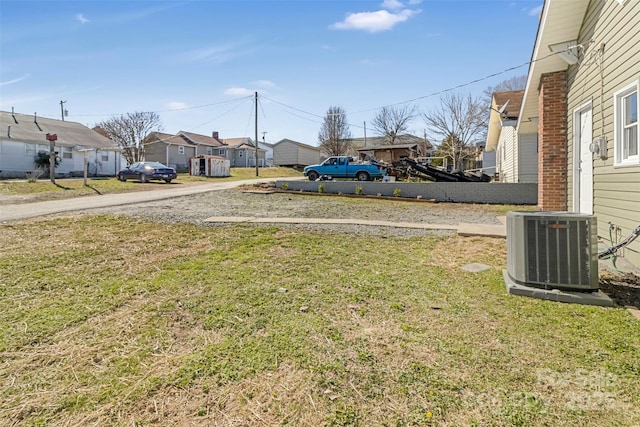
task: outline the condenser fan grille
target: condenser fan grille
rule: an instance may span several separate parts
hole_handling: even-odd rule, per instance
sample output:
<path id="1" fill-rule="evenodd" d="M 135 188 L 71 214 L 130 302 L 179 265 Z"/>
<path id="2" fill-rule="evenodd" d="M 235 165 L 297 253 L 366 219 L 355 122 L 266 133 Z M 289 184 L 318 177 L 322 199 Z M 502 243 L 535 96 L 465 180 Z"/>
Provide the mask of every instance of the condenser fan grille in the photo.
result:
<path id="1" fill-rule="evenodd" d="M 517 283 L 548 289 L 558 289 L 591 291 L 598 288 L 597 240 L 596 219 L 593 215 L 551 212 L 509 212 L 507 216 L 508 273 Z"/>
<path id="2" fill-rule="evenodd" d="M 528 265 L 528 277 L 531 282 L 543 285 L 552 284 L 574 284 L 589 283 L 590 279 L 589 225 L 587 221 L 543 221 L 532 219 L 526 219 Z"/>

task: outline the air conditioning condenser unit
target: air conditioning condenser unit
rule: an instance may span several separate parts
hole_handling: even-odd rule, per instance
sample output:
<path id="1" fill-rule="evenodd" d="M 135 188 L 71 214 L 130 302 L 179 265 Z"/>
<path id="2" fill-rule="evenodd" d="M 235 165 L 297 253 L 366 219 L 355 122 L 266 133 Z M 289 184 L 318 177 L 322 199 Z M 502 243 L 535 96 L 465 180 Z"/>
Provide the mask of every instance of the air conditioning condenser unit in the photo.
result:
<path id="1" fill-rule="evenodd" d="M 599 290 L 597 231 L 597 218 L 593 215 L 565 212 L 550 212 L 515 211 L 507 213 L 507 270 L 503 273 L 509 293 L 565 302 L 573 302 L 596 305 L 613 305 L 610 299 Z"/>

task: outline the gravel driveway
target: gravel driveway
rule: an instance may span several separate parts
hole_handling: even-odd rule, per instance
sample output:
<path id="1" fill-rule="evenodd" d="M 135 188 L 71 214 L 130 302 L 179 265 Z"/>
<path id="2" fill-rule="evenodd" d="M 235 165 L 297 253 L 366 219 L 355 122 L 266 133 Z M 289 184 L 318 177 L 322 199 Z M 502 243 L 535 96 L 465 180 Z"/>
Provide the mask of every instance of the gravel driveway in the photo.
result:
<path id="1" fill-rule="evenodd" d="M 312 195 L 242 191 L 238 189 L 231 189 L 132 205 L 94 209 L 84 212 L 99 213 L 111 213 L 144 217 L 167 223 L 175 223 L 186 222 L 209 226 L 219 226 L 224 224 L 206 223 L 205 219 L 213 216 L 242 217 L 277 217 L 360 219 L 399 222 L 408 222 L 455 225 L 462 223 L 500 224 L 494 211 L 482 205 L 444 204 L 426 202 L 382 200 L 369 200 Z M 278 227 L 291 227 L 301 229 L 327 230 L 360 234 L 406 236 L 420 236 L 428 234 L 451 234 L 450 230 L 433 231 L 428 230 L 375 226 L 336 224 L 286 224 L 278 223 Z"/>

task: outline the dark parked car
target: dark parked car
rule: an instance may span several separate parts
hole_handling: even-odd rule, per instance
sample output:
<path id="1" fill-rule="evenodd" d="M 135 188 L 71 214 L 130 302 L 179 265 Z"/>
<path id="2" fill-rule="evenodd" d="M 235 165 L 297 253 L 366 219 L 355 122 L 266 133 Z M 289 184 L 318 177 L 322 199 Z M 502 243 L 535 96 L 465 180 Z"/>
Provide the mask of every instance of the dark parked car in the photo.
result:
<path id="1" fill-rule="evenodd" d="M 121 181 L 125 181 L 128 179 L 138 179 L 143 183 L 149 180 L 163 180 L 168 183 L 177 177 L 175 169 L 168 167 L 161 163 L 157 162 L 137 162 L 118 172 L 117 178 Z"/>

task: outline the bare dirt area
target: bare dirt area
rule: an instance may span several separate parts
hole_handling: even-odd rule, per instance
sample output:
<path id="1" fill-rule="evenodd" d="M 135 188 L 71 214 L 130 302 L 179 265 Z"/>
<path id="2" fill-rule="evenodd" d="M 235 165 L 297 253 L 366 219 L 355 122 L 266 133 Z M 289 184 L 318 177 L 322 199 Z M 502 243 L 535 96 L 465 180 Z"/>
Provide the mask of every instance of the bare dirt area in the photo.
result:
<path id="1" fill-rule="evenodd" d="M 488 205 L 474 205 L 393 200 L 375 200 L 324 195 L 310 195 L 282 192 L 263 192 L 249 191 L 245 188 L 210 192 L 201 194 L 127 206 L 121 206 L 97 209 L 89 212 L 120 214 L 147 218 L 166 223 L 174 223 L 187 222 L 202 225 L 217 226 L 225 224 L 212 224 L 204 221 L 210 217 L 239 217 L 280 218 L 287 217 L 306 218 L 361 219 L 394 222 L 411 222 L 429 224 L 457 225 L 461 223 L 500 224 L 496 211 Z M 431 230 L 344 224 L 278 224 L 279 226 L 306 229 L 326 230 L 359 234 L 405 236 L 422 236 L 429 233 L 450 234 L 450 230 Z"/>
<path id="2" fill-rule="evenodd" d="M 640 277 L 632 273 L 618 274 L 605 273 L 601 274 L 599 283 L 601 290 L 614 300 L 617 305 L 628 307 L 634 307 L 640 310 Z"/>

